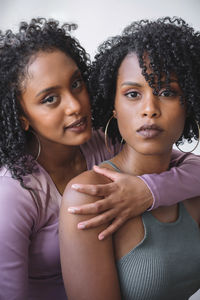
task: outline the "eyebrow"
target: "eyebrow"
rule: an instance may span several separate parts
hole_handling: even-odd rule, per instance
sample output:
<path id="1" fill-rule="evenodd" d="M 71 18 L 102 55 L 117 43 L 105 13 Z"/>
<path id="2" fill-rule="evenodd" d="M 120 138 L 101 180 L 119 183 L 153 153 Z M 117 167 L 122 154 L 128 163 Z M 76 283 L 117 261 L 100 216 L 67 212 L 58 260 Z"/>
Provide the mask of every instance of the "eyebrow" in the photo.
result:
<path id="1" fill-rule="evenodd" d="M 38 93 L 37 92 L 36 97 L 40 96 L 42 94 L 48 93 L 55 90 L 55 89 L 59 89 L 61 87 L 58 85 L 56 86 L 51 86 L 53 87 L 46 88 L 42 90 Z M 71 78 L 72 78 L 72 80 L 79 74 L 81 74 L 79 69 L 76 69 L 73 74 Z"/>
<path id="2" fill-rule="evenodd" d="M 121 86 L 128 86 L 126 85 L 130 86 L 134 86 L 141 87 L 143 86 L 139 84 L 140 83 L 128 81 L 123 83 L 122 82 Z"/>
<path id="3" fill-rule="evenodd" d="M 44 89 L 37 94 L 36 93 L 36 97 L 40 96 L 42 94 L 48 93 L 54 90 L 59 88 L 61 86 L 54 86 Z"/>
<path id="4" fill-rule="evenodd" d="M 121 86 L 133 86 L 142 87 L 142 85 L 136 82 L 127 81 L 127 82 L 122 83 Z M 174 79 L 171 79 L 169 82 L 169 84 L 174 82 L 178 84 L 178 80 Z M 167 84 L 163 81 L 159 82 L 162 84 L 160 85 L 164 85 Z"/>

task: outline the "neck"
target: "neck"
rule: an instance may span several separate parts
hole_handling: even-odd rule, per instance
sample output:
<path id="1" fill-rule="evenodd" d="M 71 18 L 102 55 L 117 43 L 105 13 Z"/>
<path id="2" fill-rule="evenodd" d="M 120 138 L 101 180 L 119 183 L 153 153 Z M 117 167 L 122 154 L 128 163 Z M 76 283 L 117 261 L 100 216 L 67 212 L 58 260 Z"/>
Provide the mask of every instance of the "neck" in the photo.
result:
<path id="1" fill-rule="evenodd" d="M 62 194 L 67 183 L 74 177 L 78 175 L 82 172 L 87 168 L 85 159 L 80 150 L 80 146 L 67 146 L 59 144 L 54 144 L 46 142 L 45 143 L 41 142 L 41 152 L 37 160 L 40 165 L 46 170 L 52 179 L 61 195 Z"/>
<path id="2" fill-rule="evenodd" d="M 126 144 L 125 145 L 122 151 L 116 156 L 111 160 L 119 167 L 119 168 L 122 172 L 138 176 L 140 176 L 144 174 L 149 174 L 156 173 L 158 174 L 167 170 L 168 170 L 171 157 L 171 151 L 166 152 L 161 154 L 159 153 L 148 155 L 136 152 L 136 151 L 131 148 Z"/>
<path id="3" fill-rule="evenodd" d="M 72 171 L 72 169 L 82 158 L 79 146 L 62 147 L 61 148 L 59 144 L 58 147 L 54 147 L 53 149 L 42 148 L 40 156 L 39 155 L 38 161 L 49 173 L 54 172 L 58 169 L 64 169 L 65 171 L 68 170 Z"/>

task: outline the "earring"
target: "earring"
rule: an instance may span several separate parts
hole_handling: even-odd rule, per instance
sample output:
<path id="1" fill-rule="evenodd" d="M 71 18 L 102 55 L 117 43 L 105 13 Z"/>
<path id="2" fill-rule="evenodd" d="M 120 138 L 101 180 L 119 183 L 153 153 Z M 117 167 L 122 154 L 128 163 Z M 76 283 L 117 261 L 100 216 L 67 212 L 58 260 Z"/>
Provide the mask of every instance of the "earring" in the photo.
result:
<path id="1" fill-rule="evenodd" d="M 195 123 L 198 129 L 198 134 L 199 134 L 197 143 L 194 148 L 190 151 L 186 152 L 188 151 L 185 151 L 181 150 L 177 144 L 176 145 L 176 146 L 181 152 L 186 153 L 191 153 L 198 147 L 200 140 L 200 129 L 199 125 L 197 121 L 195 121 Z"/>
<path id="2" fill-rule="evenodd" d="M 109 146 L 108 145 L 108 134 L 107 133 L 109 125 L 111 121 L 114 117 L 114 115 L 112 115 L 108 121 L 106 125 L 104 135 L 105 133 L 105 144 L 108 151 L 109 152 L 111 153 L 112 152 Z"/>
<path id="3" fill-rule="evenodd" d="M 35 137 L 38 143 L 38 151 L 36 157 L 34 158 L 37 162 L 38 157 L 39 158 L 41 151 L 41 144 L 39 139 L 37 135 L 33 130 L 29 130 L 29 132 L 31 132 Z"/>
<path id="4" fill-rule="evenodd" d="M 114 108 L 113 112 L 113 116 L 116 120 L 117 118 L 117 114 Z M 122 136 L 120 144 L 121 145 L 120 149 L 122 147 L 124 140 Z"/>
<path id="5" fill-rule="evenodd" d="M 112 119 L 117 117 L 114 116 L 113 114 L 108 121 L 106 125 L 104 133 L 105 135 L 105 144 L 108 151 L 108 152 L 112 153 L 112 152 L 108 144 L 108 133 L 107 135 L 109 125 Z M 120 150 L 123 145 L 123 143 L 124 139 L 122 137 L 121 139 L 120 146 L 121 144 L 120 148 Z"/>

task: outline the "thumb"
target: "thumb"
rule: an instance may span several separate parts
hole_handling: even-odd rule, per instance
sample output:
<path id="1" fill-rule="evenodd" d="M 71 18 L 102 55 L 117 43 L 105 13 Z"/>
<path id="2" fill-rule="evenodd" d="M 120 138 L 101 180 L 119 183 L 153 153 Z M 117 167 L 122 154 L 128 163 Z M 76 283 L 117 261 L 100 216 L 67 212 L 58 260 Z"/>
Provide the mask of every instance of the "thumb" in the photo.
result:
<path id="1" fill-rule="evenodd" d="M 93 170 L 97 173 L 105 176 L 113 181 L 116 181 L 119 175 L 120 174 L 116 171 L 105 168 L 101 168 L 101 167 L 95 165 L 94 167 L 93 165 Z"/>

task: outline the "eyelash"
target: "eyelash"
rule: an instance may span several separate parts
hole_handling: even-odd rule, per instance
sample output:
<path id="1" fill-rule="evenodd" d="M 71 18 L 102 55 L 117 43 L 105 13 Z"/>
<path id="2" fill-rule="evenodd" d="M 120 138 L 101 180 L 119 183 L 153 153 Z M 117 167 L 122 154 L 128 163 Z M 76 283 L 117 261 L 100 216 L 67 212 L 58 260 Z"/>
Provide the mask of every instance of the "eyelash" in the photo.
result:
<path id="1" fill-rule="evenodd" d="M 166 90 L 161 90 L 159 94 L 158 93 L 158 97 L 165 97 L 167 98 L 172 97 L 176 97 L 178 93 L 176 90 L 170 89 L 164 89 Z M 134 98 L 136 99 L 140 94 L 139 92 L 135 91 L 130 91 L 126 93 L 125 94 L 126 97 L 134 99 Z M 168 93 L 168 96 L 164 95 L 166 96 L 162 95 L 164 93 Z M 134 94 L 134 96 L 132 95 L 130 94 Z"/>
<path id="2" fill-rule="evenodd" d="M 137 91 L 130 91 L 126 93 L 125 92 L 125 96 L 129 98 L 133 98 L 131 99 L 136 98 L 140 95 L 139 94 Z M 136 97 L 131 97 L 134 96 L 130 94 L 135 94 Z M 137 93 L 137 97 L 136 95 Z"/>
<path id="3" fill-rule="evenodd" d="M 75 80 L 74 81 L 72 84 L 72 88 L 75 89 L 81 88 L 83 84 L 83 80 L 80 76 L 80 78 L 78 78 Z M 73 87 L 74 84 L 78 83 L 79 83 L 78 87 Z"/>
<path id="4" fill-rule="evenodd" d="M 162 96 L 162 95 L 160 94 L 168 92 L 166 93 L 170 94 L 167 96 L 163 96 L 164 97 L 172 97 L 177 96 L 177 91 L 176 91 L 172 89 L 167 89 L 160 91 L 159 96 Z"/>
<path id="5" fill-rule="evenodd" d="M 54 103 L 57 101 L 48 101 L 53 98 L 57 98 L 59 97 L 55 95 L 51 95 L 46 97 L 40 102 L 43 104 L 48 103 L 49 105 Z"/>
<path id="6" fill-rule="evenodd" d="M 78 78 L 75 80 L 74 81 L 71 86 L 72 86 L 72 89 L 75 90 L 80 89 L 82 87 L 83 83 L 83 79 L 81 78 L 82 77 Z M 50 105 L 55 103 L 57 101 L 48 101 L 53 98 L 54 98 L 54 97 L 58 99 L 58 96 L 56 95 L 51 95 L 46 97 L 40 102 L 43 104 L 48 103 Z M 76 83 L 79 83 L 78 86 L 74 86 L 74 85 L 78 84 Z"/>

